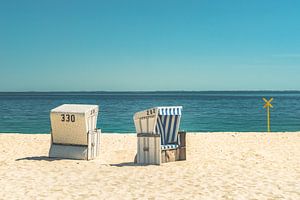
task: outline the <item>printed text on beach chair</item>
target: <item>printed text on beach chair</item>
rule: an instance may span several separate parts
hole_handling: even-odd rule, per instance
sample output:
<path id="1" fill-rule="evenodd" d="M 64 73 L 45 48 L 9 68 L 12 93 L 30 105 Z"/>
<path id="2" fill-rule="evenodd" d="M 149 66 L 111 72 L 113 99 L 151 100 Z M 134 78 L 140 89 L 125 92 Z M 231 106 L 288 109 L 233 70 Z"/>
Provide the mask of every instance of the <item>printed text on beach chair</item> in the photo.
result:
<path id="1" fill-rule="evenodd" d="M 180 160 L 185 160 L 185 132 L 178 132 L 180 123 L 182 106 L 176 106 L 174 107 L 158 107 L 139 112 L 134 115 L 134 121 L 138 138 L 138 143 L 137 162 L 143 164 L 159 164 L 165 162 Z"/>
<path id="2" fill-rule="evenodd" d="M 49 153 L 49 157 L 65 158 L 76 159 L 83 159 L 88 160 L 96 158 L 99 154 L 100 144 L 100 136 L 101 130 L 96 129 L 97 118 L 99 109 L 97 105 L 64 104 L 56 108 L 51 110 L 50 116 L 51 126 L 51 147 Z"/>

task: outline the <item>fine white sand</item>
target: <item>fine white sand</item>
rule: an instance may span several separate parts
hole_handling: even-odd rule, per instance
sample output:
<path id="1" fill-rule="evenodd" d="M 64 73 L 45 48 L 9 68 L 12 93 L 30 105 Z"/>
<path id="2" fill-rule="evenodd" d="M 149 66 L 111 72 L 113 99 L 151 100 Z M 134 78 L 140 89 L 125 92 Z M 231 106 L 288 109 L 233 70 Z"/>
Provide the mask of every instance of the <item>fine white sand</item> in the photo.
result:
<path id="1" fill-rule="evenodd" d="M 0 199 L 296 199 L 300 199 L 300 132 L 292 133 L 205 133 L 195 134 L 190 132 L 187 136 L 187 161 L 182 161 L 163 164 L 159 166 L 139 166 L 132 164 L 136 151 L 136 136 L 132 134 L 103 134 L 101 144 L 101 156 L 98 160 L 88 161 L 48 159 L 48 152 L 50 145 L 50 134 L 0 134 Z"/>

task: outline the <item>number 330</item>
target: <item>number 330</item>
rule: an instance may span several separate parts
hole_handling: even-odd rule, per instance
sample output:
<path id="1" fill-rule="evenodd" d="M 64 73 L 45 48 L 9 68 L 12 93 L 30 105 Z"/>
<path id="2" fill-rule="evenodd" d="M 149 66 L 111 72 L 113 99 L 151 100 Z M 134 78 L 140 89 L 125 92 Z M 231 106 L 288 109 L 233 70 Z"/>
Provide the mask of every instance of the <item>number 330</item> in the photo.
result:
<path id="1" fill-rule="evenodd" d="M 61 121 L 64 122 L 71 122 L 69 121 L 74 122 L 75 122 L 75 115 L 65 114 L 61 114 Z"/>

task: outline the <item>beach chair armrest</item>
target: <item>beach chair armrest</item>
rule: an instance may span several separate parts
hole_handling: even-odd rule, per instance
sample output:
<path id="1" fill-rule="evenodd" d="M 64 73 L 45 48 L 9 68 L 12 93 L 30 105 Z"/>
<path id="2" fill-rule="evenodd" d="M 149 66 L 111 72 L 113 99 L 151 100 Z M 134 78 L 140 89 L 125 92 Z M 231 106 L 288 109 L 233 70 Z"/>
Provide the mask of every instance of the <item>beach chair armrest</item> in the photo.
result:
<path id="1" fill-rule="evenodd" d="M 102 129 L 97 129 L 96 127 L 95 132 L 102 133 L 101 130 Z"/>
<path id="2" fill-rule="evenodd" d="M 180 147 L 186 147 L 186 131 L 179 131 L 178 134 Z"/>

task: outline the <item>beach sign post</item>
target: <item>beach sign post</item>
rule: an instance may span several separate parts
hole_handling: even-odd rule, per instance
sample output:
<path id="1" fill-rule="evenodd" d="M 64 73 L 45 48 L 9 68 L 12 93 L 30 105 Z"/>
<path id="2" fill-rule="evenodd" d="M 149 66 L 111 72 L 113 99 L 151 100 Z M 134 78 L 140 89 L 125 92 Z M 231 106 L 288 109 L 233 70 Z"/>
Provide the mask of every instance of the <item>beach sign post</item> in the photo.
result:
<path id="1" fill-rule="evenodd" d="M 267 110 L 267 129 L 269 133 L 271 131 L 270 126 L 270 108 L 274 108 L 273 107 L 271 103 L 273 100 L 273 98 L 272 98 L 269 100 L 268 100 L 265 98 L 263 98 L 263 100 L 265 103 L 264 108 L 268 109 Z"/>

